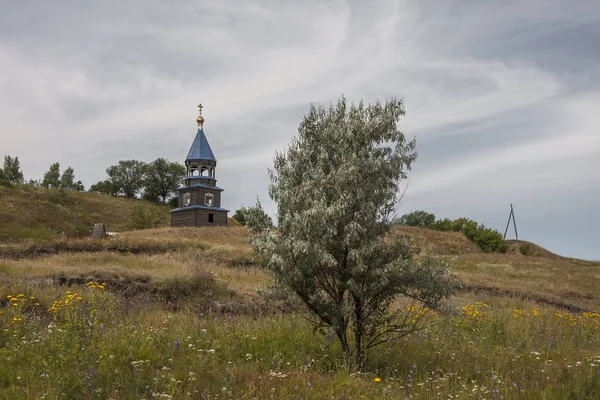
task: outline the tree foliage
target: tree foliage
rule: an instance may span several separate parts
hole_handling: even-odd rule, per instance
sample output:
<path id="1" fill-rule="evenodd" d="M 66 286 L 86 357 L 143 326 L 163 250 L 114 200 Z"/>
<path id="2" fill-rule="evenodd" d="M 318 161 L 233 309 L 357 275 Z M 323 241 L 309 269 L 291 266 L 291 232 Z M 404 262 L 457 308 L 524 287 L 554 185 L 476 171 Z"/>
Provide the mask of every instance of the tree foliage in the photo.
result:
<path id="1" fill-rule="evenodd" d="M 413 314 L 417 306 L 422 310 L 435 308 L 456 289 L 456 279 L 448 273 L 448 262 L 433 258 L 417 261 L 412 256 L 411 247 L 405 239 L 389 237 L 390 218 L 397 204 L 399 184 L 416 158 L 416 141 L 408 141 L 396 126 L 404 111 L 402 100 L 393 99 L 385 103 L 349 105 L 343 98 L 327 109 L 313 106 L 300 124 L 297 136 L 285 151 L 275 155 L 273 170 L 269 171 L 271 182 L 269 194 L 278 207 L 278 232 L 268 226 L 263 219 L 248 217 L 252 244 L 255 251 L 273 273 L 277 283 L 295 295 L 314 318 L 315 326 L 327 329 L 337 337 L 347 358 L 362 367 L 367 350 L 387 341 L 403 336 L 417 329 L 421 313 Z M 408 301 L 408 306 L 391 311 L 391 304 L 399 296 Z M 253 215 L 265 214 L 260 204 L 250 209 Z"/>
<path id="2" fill-rule="evenodd" d="M 394 225 L 408 226 L 417 227 L 421 227 L 426 228 L 435 221 L 435 214 L 427 212 L 418 210 L 401 216 L 401 217 L 393 221 Z"/>
<path id="3" fill-rule="evenodd" d="M 41 184 L 42 187 L 48 187 L 51 185 L 57 188 L 73 189 L 71 190 L 81 191 L 85 190 L 84 186 L 81 181 L 75 182 L 75 178 L 74 169 L 69 166 L 61 175 L 60 168 L 60 164 L 57 162 L 52 164 L 44 175 Z M 30 180 L 29 185 L 35 186 L 38 182 Z"/>
<path id="4" fill-rule="evenodd" d="M 483 250 L 487 252 L 498 252 L 503 253 L 507 251 L 508 245 L 499 232 L 491 228 L 487 228 L 482 223 L 481 225 L 474 221 L 468 218 L 460 218 L 453 220 L 446 218 L 444 219 L 435 221 L 435 222 L 429 225 L 429 228 L 440 231 L 459 232 L 464 234 L 468 239 L 472 241 Z"/>
<path id="5" fill-rule="evenodd" d="M 70 166 L 68 168 L 64 170 L 61 176 L 60 181 L 60 186 L 64 188 L 68 188 L 73 187 L 75 183 L 74 179 L 75 179 L 74 169 Z"/>
<path id="6" fill-rule="evenodd" d="M 127 197 L 131 198 L 135 197 L 142 187 L 143 183 L 145 168 L 145 163 L 135 160 L 121 160 L 118 164 L 107 168 L 106 172 L 109 177 L 109 179 L 117 190 L 117 194 L 121 194 Z"/>
<path id="7" fill-rule="evenodd" d="M 250 207 L 242 207 L 236 211 L 232 218 L 236 219 L 241 225 L 246 226 L 249 221 L 255 228 L 259 226 L 263 229 L 270 228 L 274 226 L 271 218 L 263 209 L 261 204 L 258 199 L 256 206 Z"/>
<path id="8" fill-rule="evenodd" d="M 243 207 L 237 210 L 236 210 L 232 217 L 234 219 L 240 223 L 241 225 L 246 226 L 247 223 L 246 218 L 247 207 Z"/>
<path id="9" fill-rule="evenodd" d="M 60 187 L 60 164 L 57 162 L 50 165 L 49 170 L 44 174 L 42 182 L 42 187 L 48 187 L 51 185 L 55 187 Z"/>
<path id="10" fill-rule="evenodd" d="M 4 169 L 0 169 L 0 186 L 10 186 L 10 184 L 11 184 L 3 170 Z"/>
<path id="11" fill-rule="evenodd" d="M 21 171 L 19 159 L 18 157 L 14 157 L 14 158 L 9 155 L 5 155 L 1 174 L 0 180 L 4 179 L 7 182 L 11 184 L 20 184 L 24 182 L 23 172 Z"/>
<path id="12" fill-rule="evenodd" d="M 89 189 L 89 192 L 105 194 L 110 195 L 115 195 L 118 193 L 118 189 L 115 185 L 111 180 L 107 179 L 107 180 L 100 181 L 95 184 L 91 185 Z"/>
<path id="13" fill-rule="evenodd" d="M 85 190 L 84 186 L 81 181 L 75 181 L 75 175 L 74 170 L 70 165 L 62 174 L 60 180 L 60 187 L 63 188 L 70 189 L 78 191 L 83 191 Z"/>
<path id="14" fill-rule="evenodd" d="M 181 184 L 186 175 L 186 170 L 184 166 L 176 162 L 171 162 L 163 158 L 159 158 L 154 161 L 146 165 L 144 170 L 143 187 L 144 194 L 143 197 L 149 200 L 158 201 L 159 199 L 165 204 L 168 197 L 177 193 L 177 189 Z"/>

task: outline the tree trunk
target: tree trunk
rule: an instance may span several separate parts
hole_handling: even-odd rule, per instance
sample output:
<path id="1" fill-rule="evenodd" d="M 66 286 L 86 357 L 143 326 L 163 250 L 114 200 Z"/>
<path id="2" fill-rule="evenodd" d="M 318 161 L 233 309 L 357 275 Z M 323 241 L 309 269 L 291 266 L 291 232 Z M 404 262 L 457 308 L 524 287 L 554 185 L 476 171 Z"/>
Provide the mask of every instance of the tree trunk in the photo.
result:
<path id="1" fill-rule="evenodd" d="M 362 303 L 361 299 L 357 296 L 353 296 L 354 300 L 355 308 L 355 360 L 357 368 L 362 371 L 364 367 L 364 356 L 363 341 L 364 339 L 363 334 L 364 322 L 362 316 Z"/>
<path id="2" fill-rule="evenodd" d="M 352 357 L 352 352 L 349 345 L 347 335 L 347 324 L 346 326 L 345 324 L 340 326 L 340 327 L 336 329 L 336 333 L 340 341 L 342 348 L 343 351 L 346 357 L 346 359 L 350 361 Z"/>

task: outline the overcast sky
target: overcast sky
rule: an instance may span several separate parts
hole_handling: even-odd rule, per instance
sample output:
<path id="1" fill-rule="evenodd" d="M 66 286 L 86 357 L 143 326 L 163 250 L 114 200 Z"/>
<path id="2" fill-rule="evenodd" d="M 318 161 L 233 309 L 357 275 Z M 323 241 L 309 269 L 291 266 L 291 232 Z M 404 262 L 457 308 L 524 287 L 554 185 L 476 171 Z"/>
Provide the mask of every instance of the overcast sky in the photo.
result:
<path id="1" fill-rule="evenodd" d="M 297 126 L 311 103 L 326 105 L 344 95 L 351 101 L 404 98 L 407 114 L 400 127 L 407 136 L 417 138 L 419 158 L 409 176 L 408 191 L 399 213 L 423 209 L 442 217 L 469 217 L 503 232 L 513 202 L 520 236 L 565 256 L 600 260 L 600 4 L 596 1 L 305 1 L 18 1 L 0 0 L 0 154 L 19 156 L 26 178 L 40 179 L 51 163 L 58 161 L 64 169 L 70 165 L 87 187 L 105 177 L 105 169 L 123 159 L 150 161 L 160 157 L 183 162 L 196 133 L 197 103 L 204 103 L 205 132 L 218 161 L 218 184 L 225 189 L 222 205 L 232 210 L 254 203 L 258 195 L 269 212 L 275 209 L 267 196 L 268 172 L 275 151 L 283 149 L 296 133 Z"/>

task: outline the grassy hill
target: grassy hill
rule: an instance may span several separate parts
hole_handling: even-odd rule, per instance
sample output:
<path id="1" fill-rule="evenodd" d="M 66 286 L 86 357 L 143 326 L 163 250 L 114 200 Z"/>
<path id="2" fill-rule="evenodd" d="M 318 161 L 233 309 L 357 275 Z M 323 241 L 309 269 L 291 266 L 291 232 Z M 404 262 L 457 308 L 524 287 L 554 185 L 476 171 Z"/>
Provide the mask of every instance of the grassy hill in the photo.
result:
<path id="1" fill-rule="evenodd" d="M 350 373 L 335 339 L 315 332 L 299 312 L 285 308 L 281 301 L 258 295 L 274 283 L 270 274 L 255 262 L 244 226 L 208 228 L 165 228 L 127 232 L 106 240 L 39 240 L 0 245 L 0 376 L 0 398 L 48 398 L 299 399 L 439 399 L 458 398 L 529 399 L 595 399 L 600 390 L 599 362 L 600 334 L 600 263 L 560 257 L 537 247 L 523 255 L 519 243 L 510 244 L 517 250 L 510 254 L 484 254 L 462 235 L 417 228 L 394 228 L 393 234 L 409 234 L 424 251 L 454 258 L 453 271 L 466 283 L 442 313 L 428 315 L 428 328 L 396 342 L 385 343 L 370 354 L 365 373 Z"/>
<path id="2" fill-rule="evenodd" d="M 84 192 L 78 192 L 67 190 L 38 188 L 22 185 L 12 187 L 6 187 L 0 186 L 0 241 L 29 238 L 40 239 L 48 238 L 58 233 L 75 231 L 76 213 L 79 208 L 78 226 L 80 230 L 91 229 L 94 223 L 101 222 L 106 224 L 107 230 L 112 231 L 122 231 L 127 229 L 128 219 L 135 207 L 141 205 L 161 217 L 165 226 L 169 224 L 169 207 L 142 200 L 124 198 Z"/>

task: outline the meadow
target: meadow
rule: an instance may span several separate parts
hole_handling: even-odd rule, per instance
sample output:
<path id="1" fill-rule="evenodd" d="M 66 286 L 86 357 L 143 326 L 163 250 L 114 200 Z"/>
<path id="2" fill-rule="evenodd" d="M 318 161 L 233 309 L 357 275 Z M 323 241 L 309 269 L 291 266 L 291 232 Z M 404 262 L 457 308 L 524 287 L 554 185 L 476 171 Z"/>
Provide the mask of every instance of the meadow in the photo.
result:
<path id="1" fill-rule="evenodd" d="M 0 186 L 0 242 L 27 239 L 33 239 L 38 240 L 49 239 L 61 232 L 86 231 L 90 230 L 94 223 L 99 222 L 105 223 L 109 231 L 115 231 L 119 232 L 127 229 L 128 219 L 136 207 L 142 207 L 153 214 L 162 225 L 168 225 L 170 221 L 169 206 L 148 201 L 100 194 L 68 190 L 39 188 L 26 185 L 16 185 L 12 187 Z"/>
<path id="2" fill-rule="evenodd" d="M 217 228 L 165 228 L 125 233 L 104 241 L 37 240 L 0 245 L 0 398 L 154 399 L 597 399 L 600 387 L 600 264 L 550 255 L 538 256 L 484 254 L 458 234 L 411 228 L 396 229 L 394 234 L 410 234 L 425 252 L 441 254 L 455 259 L 453 270 L 466 284 L 442 311 L 426 315 L 427 328 L 395 342 L 386 343 L 369 354 L 365 371 L 357 372 L 347 366 L 336 341 L 329 335 L 313 331 L 301 314 L 290 312 L 283 303 L 262 297 L 259 293 L 273 283 L 270 275 L 255 262 L 243 227 Z"/>

